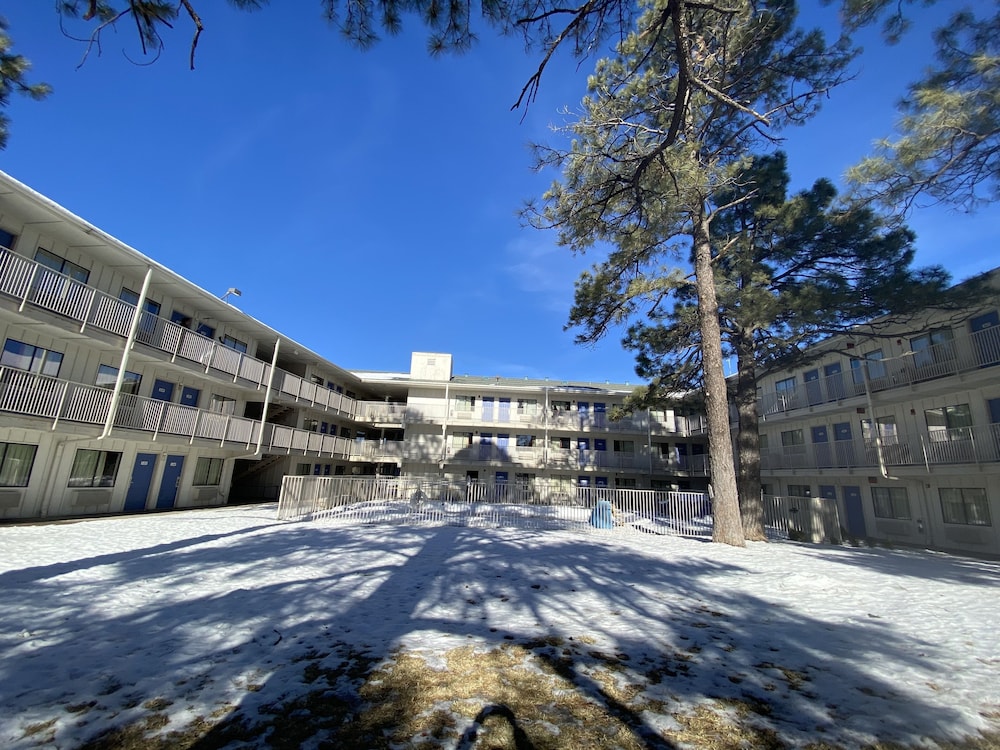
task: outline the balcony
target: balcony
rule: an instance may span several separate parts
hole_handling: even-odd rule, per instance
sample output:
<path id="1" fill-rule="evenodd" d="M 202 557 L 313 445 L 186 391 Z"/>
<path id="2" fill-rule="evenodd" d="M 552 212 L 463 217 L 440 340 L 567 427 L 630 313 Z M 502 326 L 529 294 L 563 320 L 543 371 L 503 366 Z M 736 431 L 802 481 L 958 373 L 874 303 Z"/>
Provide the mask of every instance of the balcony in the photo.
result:
<path id="1" fill-rule="evenodd" d="M 261 421 L 199 409 L 165 401 L 122 393 L 111 424 L 115 428 L 143 432 L 151 435 L 153 441 L 165 435 L 192 441 L 196 438 L 218 442 L 222 446 L 248 451 L 255 448 L 261 428 Z M 93 385 L 81 384 L 6 367 L 0 367 L 0 412 L 51 421 L 52 430 L 62 421 L 104 428 L 111 407 L 112 391 Z M 265 422 L 262 443 L 262 452 L 280 452 L 335 456 L 347 456 L 352 444 L 347 439 Z"/>
<path id="2" fill-rule="evenodd" d="M 785 447 L 779 450 L 763 452 L 761 458 L 762 469 L 766 471 L 792 469 L 878 468 L 881 464 L 887 467 L 920 467 L 929 472 L 933 466 L 979 464 L 990 464 L 1000 462 L 1000 423 L 979 426 L 937 430 L 914 436 L 894 435 L 881 438 L 879 446 L 872 437 Z"/>
<path id="3" fill-rule="evenodd" d="M 962 336 L 957 336 L 952 340 L 890 359 L 876 360 L 860 360 L 868 364 L 868 387 L 872 393 L 903 388 L 926 382 L 1000 365 L 1000 327 L 992 327 Z M 798 384 L 793 388 L 762 393 L 759 404 L 760 413 L 764 418 L 797 410 L 866 395 L 863 374 L 856 369 L 849 372 L 840 372 Z"/>
<path id="4" fill-rule="evenodd" d="M 0 247 L 0 293 L 17 301 L 22 307 L 28 304 L 57 314 L 79 324 L 81 333 L 91 327 L 126 339 L 137 311 L 135 306 Z M 257 389 L 266 387 L 272 365 L 145 311 L 141 311 L 136 331 L 136 342 L 169 355 L 171 361 L 181 359 L 201 366 L 207 374 L 212 371 Z M 276 368 L 272 385 L 275 394 L 316 408 L 354 417 L 358 404 L 351 398 L 288 372 Z"/>

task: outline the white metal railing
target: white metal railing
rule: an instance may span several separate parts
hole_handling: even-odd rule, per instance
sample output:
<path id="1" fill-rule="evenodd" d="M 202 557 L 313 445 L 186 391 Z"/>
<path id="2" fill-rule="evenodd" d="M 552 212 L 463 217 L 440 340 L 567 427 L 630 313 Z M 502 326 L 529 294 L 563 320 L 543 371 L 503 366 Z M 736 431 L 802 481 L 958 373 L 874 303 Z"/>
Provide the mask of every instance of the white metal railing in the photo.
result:
<path id="1" fill-rule="evenodd" d="M 885 436 L 878 441 L 873 438 L 859 438 L 794 446 L 762 451 L 761 464 L 764 470 L 787 469 L 818 469 L 847 468 L 924 466 L 972 463 L 1000 463 L 1000 423 L 968 427 L 938 430 L 918 435 L 905 435 L 901 434 Z"/>
<path id="2" fill-rule="evenodd" d="M 712 535 L 711 501 L 704 493 L 574 487 L 553 483 L 454 482 L 398 477 L 342 477 L 284 476 L 276 516 L 281 520 L 318 520 L 349 524 L 387 523 L 570 530 L 613 533 L 635 532 L 708 538 Z M 791 529 L 805 541 L 837 538 L 840 526 L 835 500 L 763 496 L 764 527 L 769 538 L 788 538 Z M 610 504 L 611 523 L 605 529 L 598 508 L 604 502 Z"/>
<path id="3" fill-rule="evenodd" d="M 31 304 L 59 314 L 81 325 L 81 329 L 91 326 L 126 338 L 136 306 L 53 270 L 0 246 L 0 293 L 15 298 L 22 305 Z M 249 382 L 260 388 L 266 384 L 271 365 L 147 311 L 141 311 L 135 339 L 143 344 L 180 358 Z M 298 401 L 308 401 L 311 405 L 353 416 L 356 410 L 356 400 L 322 386 L 318 387 L 300 376 L 279 369 L 276 374 L 274 387 L 278 392 Z"/>
<path id="4" fill-rule="evenodd" d="M 64 421 L 104 426 L 111 405 L 112 392 L 106 388 L 72 382 L 8 367 L 0 367 L 0 413 L 11 413 L 50 420 L 55 424 Z M 155 440 L 158 435 L 167 435 L 206 439 L 239 446 L 245 450 L 256 447 L 261 421 L 196 408 L 151 398 L 122 393 L 113 420 L 113 427 L 152 433 Z M 349 458 L 353 455 L 369 455 L 347 439 L 290 427 L 265 423 L 262 451 L 325 455 Z M 397 443 L 379 450 L 377 441 L 364 441 L 373 444 L 370 455 L 387 460 L 398 456 Z"/>
<path id="5" fill-rule="evenodd" d="M 956 337 L 951 340 L 890 359 L 859 359 L 860 364 L 867 365 L 870 392 L 876 392 L 906 387 L 919 383 L 985 368 L 1000 365 L 1000 327 L 996 326 Z M 760 413 L 763 417 L 865 395 L 864 377 L 859 369 L 822 376 L 781 390 L 762 393 L 759 405 Z"/>

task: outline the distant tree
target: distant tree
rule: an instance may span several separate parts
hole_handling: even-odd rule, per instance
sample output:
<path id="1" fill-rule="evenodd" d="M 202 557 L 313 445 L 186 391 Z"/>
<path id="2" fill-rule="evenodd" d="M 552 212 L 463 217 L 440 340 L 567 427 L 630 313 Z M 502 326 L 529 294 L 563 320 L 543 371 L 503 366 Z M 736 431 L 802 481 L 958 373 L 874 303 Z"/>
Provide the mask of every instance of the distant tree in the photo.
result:
<path id="1" fill-rule="evenodd" d="M 9 105 L 11 92 L 15 92 L 36 99 L 44 98 L 52 91 L 47 83 L 29 83 L 27 79 L 30 63 L 25 57 L 13 51 L 13 41 L 7 32 L 7 21 L 0 16 L 0 110 L 4 109 Z M 9 118 L 1 111 L 0 112 L 0 149 L 5 148 L 8 138 Z"/>
<path id="2" fill-rule="evenodd" d="M 875 153 L 853 168 L 848 175 L 858 192 L 904 213 L 922 201 L 941 202 L 971 209 L 981 203 L 1000 199 L 1000 10 L 995 3 L 993 16 L 978 17 L 968 10 L 954 14 L 946 25 L 935 32 L 936 62 L 921 80 L 911 85 L 899 106 L 898 136 L 878 141 Z M 889 0 L 849 0 L 847 21 L 855 27 L 880 18 Z M 884 28 L 891 41 L 897 38 L 907 26 L 901 6 L 896 5 Z"/>
<path id="3" fill-rule="evenodd" d="M 809 189 L 787 198 L 788 176 L 783 152 L 757 158 L 745 174 L 746 181 L 720 193 L 719 200 L 732 207 L 719 212 L 712 224 L 712 242 L 718 249 L 714 264 L 725 353 L 736 356 L 737 368 L 733 396 L 738 413 L 737 452 L 739 501 L 746 538 L 765 539 L 761 498 L 758 373 L 767 368 L 806 361 L 811 345 L 881 316 L 903 317 L 931 306 L 945 307 L 952 303 L 948 274 L 939 268 L 912 269 L 914 236 L 907 228 L 892 226 L 869 207 L 855 207 L 839 202 L 832 183 L 820 179 Z M 638 409 L 662 402 L 678 392 L 697 391 L 701 385 L 700 335 L 696 320 L 697 292 L 693 281 L 679 278 L 671 290 L 672 304 L 664 303 L 645 319 L 630 325 L 623 344 L 637 353 L 637 372 L 651 384 L 633 397 L 630 405 Z"/>
<path id="4" fill-rule="evenodd" d="M 579 278 L 569 324 L 580 328 L 578 342 L 593 342 L 640 312 L 643 304 L 654 316 L 688 272 L 673 262 L 692 258 L 695 300 L 687 318 L 689 331 L 695 331 L 708 429 L 716 542 L 744 544 L 730 435 L 715 266 L 733 247 L 719 246 L 713 235 L 713 221 L 754 195 L 737 193 L 737 185 L 746 184 L 754 150 L 771 144 L 782 127 L 807 120 L 829 89 L 839 83 L 851 55 L 843 46 L 828 47 L 820 31 L 795 31 L 795 2 L 771 2 L 764 10 L 745 0 L 723 4 L 663 1 L 651 4 L 633 32 L 618 47 L 616 57 L 599 61 L 579 120 L 567 128 L 573 139 L 569 148 L 536 147 L 538 165 L 562 168 L 562 178 L 545 194 L 541 208 L 529 206 L 525 215 L 535 226 L 558 229 L 559 241 L 577 252 L 610 245 L 608 257 Z M 660 41 L 649 48 L 646 36 L 661 32 Z"/>

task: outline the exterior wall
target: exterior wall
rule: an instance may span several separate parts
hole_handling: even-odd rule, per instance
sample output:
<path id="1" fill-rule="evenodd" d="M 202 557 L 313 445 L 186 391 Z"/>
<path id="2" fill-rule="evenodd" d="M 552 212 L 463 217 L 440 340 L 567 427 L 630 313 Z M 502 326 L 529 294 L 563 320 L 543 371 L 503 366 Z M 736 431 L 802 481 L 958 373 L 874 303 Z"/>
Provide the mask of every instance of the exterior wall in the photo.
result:
<path id="1" fill-rule="evenodd" d="M 843 337 L 824 343 L 825 352 L 807 366 L 766 374 L 761 380 L 760 398 L 763 477 L 767 492 L 793 495 L 807 488 L 811 495 L 837 498 L 846 536 L 897 544 L 922 546 L 983 555 L 1000 555 L 1000 353 L 1000 291 L 982 307 L 956 314 L 930 313 L 914 323 L 887 329 L 879 338 Z M 880 350 L 882 358 L 869 361 L 867 371 L 862 370 L 864 356 Z"/>

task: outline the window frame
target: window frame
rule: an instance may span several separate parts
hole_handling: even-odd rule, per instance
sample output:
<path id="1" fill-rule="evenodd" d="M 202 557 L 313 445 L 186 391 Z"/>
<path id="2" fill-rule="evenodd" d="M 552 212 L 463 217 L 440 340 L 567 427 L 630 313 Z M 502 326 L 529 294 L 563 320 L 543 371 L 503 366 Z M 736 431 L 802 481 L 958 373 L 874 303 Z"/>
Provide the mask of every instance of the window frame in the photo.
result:
<path id="1" fill-rule="evenodd" d="M 0 366 L 5 366 L 32 373 L 52 377 L 58 377 L 64 357 L 63 353 L 30 344 L 11 338 L 6 338 L 3 349 L 0 353 Z M 28 368 L 21 367 L 9 361 L 4 361 L 16 357 L 23 357 L 28 355 L 24 352 L 14 352 L 11 347 L 11 343 L 31 350 Z M 59 357 L 55 364 L 55 372 L 45 372 L 54 357 Z M 40 362 L 40 366 L 36 366 L 36 361 Z"/>
<path id="2" fill-rule="evenodd" d="M 28 487 L 34 463 L 37 456 L 37 445 L 24 443 L 0 442 L 0 487 L 7 488 Z M 9 463 L 26 460 L 28 456 L 11 456 L 11 448 L 26 449 L 31 449 L 26 471 L 18 467 L 12 468 Z M 23 475 L 23 481 L 19 480 Z"/>
<path id="3" fill-rule="evenodd" d="M 192 483 L 193 486 L 217 486 L 221 484 L 222 471 L 224 467 L 224 463 L 225 459 L 213 457 L 198 457 L 195 467 Z"/>
<path id="4" fill-rule="evenodd" d="M 941 487 L 939 491 L 939 500 L 941 508 L 943 522 L 947 524 L 981 527 L 992 527 L 989 503 L 989 499 L 985 488 L 947 488 Z M 980 498 L 966 498 L 966 494 L 974 492 L 982 493 Z M 945 493 L 958 493 L 958 498 L 946 499 Z M 953 511 L 958 509 L 962 511 L 958 514 L 954 514 Z M 970 514 L 970 507 L 978 511 Z M 979 516 L 978 520 L 970 516 Z M 960 515 L 962 520 L 956 520 Z"/>
<path id="5" fill-rule="evenodd" d="M 913 520 L 907 491 L 905 487 L 873 486 L 871 490 L 874 514 L 876 518 L 899 520 Z"/>
<path id="6" fill-rule="evenodd" d="M 121 467 L 122 452 L 79 448 L 74 457 L 67 486 L 73 488 L 114 487 L 117 480 L 117 474 Z M 85 464 L 92 464 L 88 470 Z M 92 462 L 88 459 L 94 458 Z"/>

